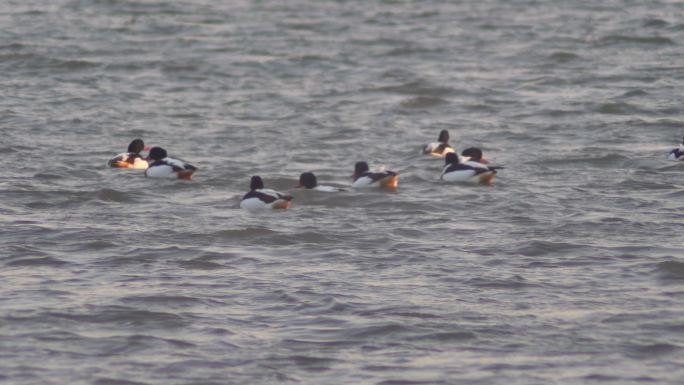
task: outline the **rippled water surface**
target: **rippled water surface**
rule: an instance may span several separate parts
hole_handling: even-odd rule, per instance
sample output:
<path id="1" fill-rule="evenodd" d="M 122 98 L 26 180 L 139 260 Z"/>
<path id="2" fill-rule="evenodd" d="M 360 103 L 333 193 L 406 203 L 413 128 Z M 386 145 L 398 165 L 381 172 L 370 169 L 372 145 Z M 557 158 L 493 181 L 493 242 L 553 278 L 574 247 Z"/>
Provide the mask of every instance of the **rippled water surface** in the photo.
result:
<path id="1" fill-rule="evenodd" d="M 6 0 L 0 3 L 0 150 L 4 165 L 0 187 L 0 381 L 4 384 L 278 384 L 681 384 L 684 380 L 684 213 L 684 165 L 664 160 L 684 134 L 684 5 L 676 1 L 436 1 L 302 1 Z M 440 184 L 441 160 L 419 155 L 421 145 L 435 140 L 440 129 L 448 129 L 458 150 L 479 145 L 492 163 L 505 166 L 492 187 Z M 200 167 L 193 181 L 148 180 L 139 172 L 108 169 L 105 162 L 138 137 Z M 292 189 L 300 172 L 314 170 L 322 183 L 346 186 L 357 160 L 401 173 L 397 192 L 344 191 L 335 195 Z M 252 175 L 261 175 L 269 187 L 294 194 L 292 210 L 252 213 L 237 208 Z"/>

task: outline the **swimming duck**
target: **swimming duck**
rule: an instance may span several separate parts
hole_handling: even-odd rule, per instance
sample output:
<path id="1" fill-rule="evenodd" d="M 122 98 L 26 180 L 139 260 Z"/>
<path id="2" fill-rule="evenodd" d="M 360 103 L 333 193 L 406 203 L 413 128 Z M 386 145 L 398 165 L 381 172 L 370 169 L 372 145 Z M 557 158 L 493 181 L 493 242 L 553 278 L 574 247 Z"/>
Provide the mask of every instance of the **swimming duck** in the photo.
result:
<path id="1" fill-rule="evenodd" d="M 481 149 L 475 147 L 471 147 L 462 151 L 460 159 L 462 163 L 467 160 L 476 162 L 482 164 L 490 164 L 487 160 L 483 158 L 483 153 Z"/>
<path id="2" fill-rule="evenodd" d="M 683 140 L 679 147 L 675 149 L 672 150 L 669 154 L 668 159 L 674 161 L 684 161 L 684 140 Z"/>
<path id="3" fill-rule="evenodd" d="M 147 160 L 144 159 L 140 153 L 143 151 L 150 151 L 149 147 L 145 145 L 142 139 L 135 139 L 129 144 L 127 152 L 117 155 L 108 161 L 107 163 L 109 167 L 118 168 L 128 168 L 145 170 L 149 167 Z"/>
<path id="4" fill-rule="evenodd" d="M 449 143 L 450 138 L 449 133 L 445 128 L 439 134 L 437 142 L 430 143 L 424 146 L 422 150 L 422 154 L 427 154 L 439 157 L 443 157 L 447 155 L 446 154 L 454 152 L 454 150 Z"/>
<path id="5" fill-rule="evenodd" d="M 340 191 L 340 189 L 332 186 L 318 185 L 316 176 L 311 172 L 305 172 L 300 175 L 299 181 L 299 185 L 295 187 L 325 192 L 336 192 Z"/>
<path id="6" fill-rule="evenodd" d="M 249 210 L 269 208 L 276 209 L 288 209 L 291 205 L 292 197 L 270 189 L 264 189 L 264 184 L 260 176 L 252 176 L 250 183 L 250 191 L 244 195 L 240 204 L 240 208 Z"/>
<path id="7" fill-rule="evenodd" d="M 373 187 L 396 188 L 398 184 L 398 173 L 391 171 L 386 171 L 373 173 L 369 171 L 369 167 L 366 162 L 360 161 L 355 164 L 355 171 L 352 176 L 353 180 L 352 187 L 356 188 Z"/>
<path id="8" fill-rule="evenodd" d="M 182 179 L 191 180 L 194 173 L 197 169 L 195 166 L 177 159 L 169 158 L 165 149 L 158 147 L 153 147 L 149 153 L 149 158 L 154 161 L 145 172 L 145 176 L 152 178 L 165 178 L 172 177 Z"/>
<path id="9" fill-rule="evenodd" d="M 493 167 L 473 161 L 469 161 L 461 162 L 458 155 L 455 153 L 451 153 L 446 155 L 445 165 L 441 174 L 440 179 L 447 182 L 455 182 L 476 181 L 482 184 L 491 185 L 499 167 Z"/>

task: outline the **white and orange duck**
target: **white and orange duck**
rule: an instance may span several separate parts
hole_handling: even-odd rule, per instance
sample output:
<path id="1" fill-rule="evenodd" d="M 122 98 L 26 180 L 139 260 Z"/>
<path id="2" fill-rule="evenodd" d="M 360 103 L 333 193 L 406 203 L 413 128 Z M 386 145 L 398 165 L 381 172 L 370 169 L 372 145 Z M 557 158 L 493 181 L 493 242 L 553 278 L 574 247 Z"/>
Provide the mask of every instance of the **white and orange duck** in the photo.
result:
<path id="1" fill-rule="evenodd" d="M 144 144 L 143 139 L 135 139 L 129 144 L 127 152 L 119 154 L 114 157 L 107 162 L 108 166 L 114 168 L 126 168 L 146 170 L 149 166 L 148 162 L 141 154 L 141 152 L 150 150 L 150 148 Z"/>
<path id="2" fill-rule="evenodd" d="M 363 161 L 355 163 L 355 170 L 353 176 L 352 174 L 353 181 L 351 186 L 355 188 L 378 187 L 393 189 L 397 188 L 398 184 L 398 173 L 392 171 L 370 172 L 368 164 Z"/>
<path id="3" fill-rule="evenodd" d="M 188 163 L 177 159 L 169 158 L 166 150 L 160 147 L 153 147 L 149 153 L 149 159 L 154 161 L 149 166 L 145 172 L 146 177 L 153 178 L 174 178 L 190 180 L 192 179 L 193 175 L 197 170 L 198 168 Z"/>
<path id="4" fill-rule="evenodd" d="M 288 209 L 291 205 L 292 197 L 271 189 L 265 189 L 263 179 L 259 176 L 252 176 L 250 182 L 250 191 L 244 195 L 240 203 L 240 208 L 249 210 L 268 209 Z"/>
<path id="5" fill-rule="evenodd" d="M 446 154 L 454 152 L 454 150 L 450 144 L 450 136 L 448 131 L 445 129 L 440 131 L 437 142 L 430 143 L 424 146 L 422 150 L 422 154 L 430 155 L 438 157 L 442 157 L 446 156 Z"/>
<path id="6" fill-rule="evenodd" d="M 487 165 L 473 160 L 462 161 L 456 153 L 451 153 L 446 155 L 445 164 L 441 174 L 440 179 L 446 182 L 467 182 L 474 181 L 486 185 L 491 185 L 497 173 L 496 170 L 502 168 Z"/>

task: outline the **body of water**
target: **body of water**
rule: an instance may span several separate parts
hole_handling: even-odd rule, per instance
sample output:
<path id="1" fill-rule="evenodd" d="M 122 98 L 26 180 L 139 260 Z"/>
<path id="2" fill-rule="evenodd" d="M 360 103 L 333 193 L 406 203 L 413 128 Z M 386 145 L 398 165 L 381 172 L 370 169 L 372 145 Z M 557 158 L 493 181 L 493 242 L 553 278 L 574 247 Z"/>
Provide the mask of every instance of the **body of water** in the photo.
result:
<path id="1" fill-rule="evenodd" d="M 145 385 L 178 384 L 681 384 L 684 380 L 684 213 L 684 164 L 665 160 L 684 135 L 684 5 L 676 1 L 504 1 L 302 1 L 6 0 L 0 6 L 0 153 L 4 164 L 0 187 L 0 382 L 8 385 L 41 384 Z M 441 129 L 448 129 L 457 150 L 478 145 L 492 163 L 505 166 L 491 187 L 440 183 L 442 160 L 418 154 L 422 145 L 435 141 Z M 139 137 L 200 168 L 192 181 L 146 179 L 141 172 L 108 169 L 105 162 Z M 332 193 L 292 190 L 301 171 L 315 171 L 321 183 L 348 187 L 356 160 L 400 173 L 397 192 L 366 190 Z M 253 213 L 237 208 L 252 175 L 261 175 L 267 186 L 295 195 L 291 210 Z"/>

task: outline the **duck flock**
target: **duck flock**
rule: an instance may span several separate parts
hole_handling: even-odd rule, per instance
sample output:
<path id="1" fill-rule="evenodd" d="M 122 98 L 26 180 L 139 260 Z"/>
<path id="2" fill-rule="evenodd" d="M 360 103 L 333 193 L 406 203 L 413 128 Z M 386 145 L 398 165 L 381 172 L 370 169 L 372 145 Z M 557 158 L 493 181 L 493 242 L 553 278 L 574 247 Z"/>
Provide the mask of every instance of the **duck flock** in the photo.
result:
<path id="1" fill-rule="evenodd" d="M 481 149 L 473 147 L 464 150 L 459 155 L 450 144 L 450 136 L 448 130 L 441 130 L 436 142 L 430 143 L 422 147 L 421 154 L 444 158 L 445 162 L 439 180 L 451 183 L 478 183 L 491 186 L 498 170 L 504 167 L 491 165 L 484 157 Z M 191 180 L 198 168 L 184 161 L 168 157 L 167 151 L 160 147 L 147 147 L 142 139 L 135 139 L 130 143 L 126 152 L 117 155 L 108 161 L 108 167 L 144 170 L 145 176 L 151 178 L 174 178 Z M 240 208 L 249 210 L 258 209 L 286 209 L 291 206 L 292 196 L 270 189 L 266 189 L 261 176 L 252 176 L 250 182 L 250 191 L 245 194 L 240 203 Z M 365 188 L 372 187 L 390 189 L 397 189 L 399 173 L 391 171 L 371 172 L 367 162 L 361 160 L 355 164 L 351 188 Z M 342 189 L 331 186 L 319 185 L 314 172 L 305 172 L 300 175 L 298 188 L 302 188 L 326 192 L 337 192 Z M 669 152 L 668 159 L 674 161 L 684 161 L 684 138 L 679 146 Z M 142 152 L 148 152 L 148 156 L 143 156 Z"/>

